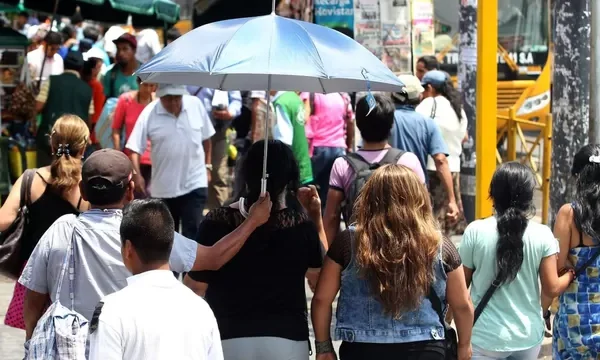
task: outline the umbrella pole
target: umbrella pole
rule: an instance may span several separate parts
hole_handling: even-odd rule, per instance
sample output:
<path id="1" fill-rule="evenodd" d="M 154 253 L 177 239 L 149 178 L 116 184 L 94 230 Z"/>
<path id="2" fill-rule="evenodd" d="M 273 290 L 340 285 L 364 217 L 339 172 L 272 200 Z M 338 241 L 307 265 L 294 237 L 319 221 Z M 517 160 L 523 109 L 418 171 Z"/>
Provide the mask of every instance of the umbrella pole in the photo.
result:
<path id="1" fill-rule="evenodd" d="M 268 176 L 267 171 L 267 160 L 268 148 L 269 136 L 270 112 L 271 96 L 270 92 L 271 88 L 271 77 L 269 74 L 268 78 L 267 101 L 267 106 L 266 117 L 264 125 L 264 144 L 263 167 L 261 183 L 261 194 L 265 194 L 267 191 L 267 180 Z"/>

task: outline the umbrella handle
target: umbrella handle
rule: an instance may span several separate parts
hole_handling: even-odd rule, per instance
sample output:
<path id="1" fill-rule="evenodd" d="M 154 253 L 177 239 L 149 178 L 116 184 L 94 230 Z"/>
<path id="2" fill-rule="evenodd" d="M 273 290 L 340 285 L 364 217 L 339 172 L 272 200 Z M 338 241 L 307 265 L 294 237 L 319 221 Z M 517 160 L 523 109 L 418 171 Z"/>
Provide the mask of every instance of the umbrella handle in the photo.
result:
<path id="1" fill-rule="evenodd" d="M 267 191 L 267 179 L 266 177 L 261 179 L 261 195 L 265 195 Z"/>

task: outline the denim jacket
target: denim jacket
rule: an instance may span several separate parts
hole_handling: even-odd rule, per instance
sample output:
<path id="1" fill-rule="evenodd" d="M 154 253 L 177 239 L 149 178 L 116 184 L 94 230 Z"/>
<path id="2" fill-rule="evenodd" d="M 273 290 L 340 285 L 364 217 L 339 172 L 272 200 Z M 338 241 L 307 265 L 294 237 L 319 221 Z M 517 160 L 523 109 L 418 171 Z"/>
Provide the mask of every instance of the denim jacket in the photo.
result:
<path id="1" fill-rule="evenodd" d="M 439 322 L 439 317 L 433 308 L 430 301 L 424 297 L 418 309 L 404 314 L 398 319 L 394 319 L 389 315 L 385 313 L 383 307 L 377 298 L 371 295 L 371 289 L 367 281 L 359 276 L 359 270 L 353 255 L 348 267 L 342 272 L 340 292 L 337 309 L 337 322 L 335 330 L 335 339 L 350 342 L 373 343 L 405 343 L 430 340 L 444 340 L 444 326 Z M 433 287 L 444 305 L 446 301 L 446 276 L 443 266 L 440 247 L 440 252 L 433 265 L 435 277 Z"/>

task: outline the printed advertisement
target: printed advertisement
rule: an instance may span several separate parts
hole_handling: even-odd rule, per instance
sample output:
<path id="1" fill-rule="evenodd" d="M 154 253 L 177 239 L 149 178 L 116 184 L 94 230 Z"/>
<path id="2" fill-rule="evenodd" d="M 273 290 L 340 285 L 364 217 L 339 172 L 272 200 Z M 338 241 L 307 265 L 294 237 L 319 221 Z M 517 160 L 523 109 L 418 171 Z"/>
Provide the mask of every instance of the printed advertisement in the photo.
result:
<path id="1" fill-rule="evenodd" d="M 435 29 L 434 24 L 434 9 L 433 0 L 412 0 L 412 33 L 413 37 L 412 42 L 412 51 L 415 61 L 420 57 L 426 55 L 434 55 L 435 52 L 434 47 Z"/>
<path id="2" fill-rule="evenodd" d="M 316 24 L 332 28 L 343 28 L 351 30 L 354 28 L 354 13 L 353 0 L 314 0 L 314 19 Z"/>
<path id="3" fill-rule="evenodd" d="M 380 9 L 378 0 L 355 0 L 354 7 L 354 30 L 355 40 L 381 59 L 383 54 L 381 30 Z"/>
<path id="4" fill-rule="evenodd" d="M 394 73 L 411 73 L 411 31 L 410 27 L 411 23 L 409 0 L 380 0 L 382 54 L 382 60 Z"/>

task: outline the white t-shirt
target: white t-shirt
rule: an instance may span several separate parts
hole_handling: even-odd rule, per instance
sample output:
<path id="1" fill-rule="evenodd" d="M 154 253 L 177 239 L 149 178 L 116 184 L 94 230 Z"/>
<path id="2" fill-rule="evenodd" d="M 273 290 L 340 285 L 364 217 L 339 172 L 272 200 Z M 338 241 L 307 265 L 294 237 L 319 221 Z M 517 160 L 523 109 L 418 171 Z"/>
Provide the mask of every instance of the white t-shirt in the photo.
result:
<path id="1" fill-rule="evenodd" d="M 144 108 L 138 119 L 126 145 L 128 149 L 139 154 L 144 154 L 149 139 L 151 144 L 152 173 L 151 192 L 154 197 L 161 198 L 173 198 L 187 194 L 194 190 L 208 187 L 203 142 L 215 134 L 214 128 L 202 101 L 195 96 L 184 95 L 182 99 L 182 111 L 178 118 L 167 112 L 161 104 L 160 99 L 154 101 Z"/>
<path id="2" fill-rule="evenodd" d="M 136 35 L 137 41 L 136 58 L 139 62 L 144 63 L 148 62 L 148 61 L 162 50 L 162 46 L 157 32 L 153 29 L 146 29 L 141 31 Z"/>
<path id="3" fill-rule="evenodd" d="M 97 329 L 90 333 L 90 360 L 111 360 L 134 359 L 157 360 L 170 359 L 209 360 L 222 360 L 223 356 L 220 335 L 214 314 L 206 302 L 177 280 L 169 270 L 152 270 L 127 278 L 128 286 L 121 290 L 105 297 L 100 312 L 97 322 Z"/>
<path id="4" fill-rule="evenodd" d="M 425 116 L 430 117 L 433 111 L 435 101 L 436 105 L 435 114 L 433 118 L 437 124 L 440 130 L 448 149 L 449 154 L 447 158 L 451 172 L 460 172 L 460 157 L 462 153 L 462 143 L 467 131 L 468 121 L 465 112 L 461 108 L 461 115 L 462 119 L 458 119 L 450 101 L 443 96 L 436 96 L 435 98 L 431 97 L 424 99 L 416 108 L 417 112 Z M 429 155 L 427 165 L 427 170 L 434 171 L 437 169 L 433 160 Z"/>
<path id="5" fill-rule="evenodd" d="M 57 53 L 51 58 L 47 58 L 44 63 L 45 51 L 43 46 L 42 46 L 27 53 L 27 60 L 31 76 L 32 79 L 37 80 L 41 77 L 43 80 L 47 80 L 52 75 L 61 75 L 64 71 L 64 65 L 62 57 Z M 43 74 L 41 74 L 42 68 L 43 64 Z"/>

